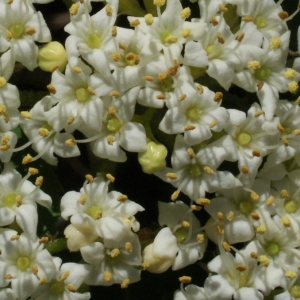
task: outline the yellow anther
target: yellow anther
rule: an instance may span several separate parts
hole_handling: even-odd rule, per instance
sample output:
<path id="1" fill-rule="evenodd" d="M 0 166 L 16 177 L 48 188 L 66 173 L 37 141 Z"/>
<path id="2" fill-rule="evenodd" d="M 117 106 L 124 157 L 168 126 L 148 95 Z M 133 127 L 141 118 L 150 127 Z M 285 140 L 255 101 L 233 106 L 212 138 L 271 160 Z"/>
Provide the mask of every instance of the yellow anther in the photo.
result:
<path id="1" fill-rule="evenodd" d="M 288 190 L 283 189 L 283 191 L 282 189 L 280 193 L 282 198 L 288 198 L 289 196 L 288 192 L 286 191 Z"/>
<path id="2" fill-rule="evenodd" d="M 284 77 L 287 79 L 294 79 L 292 78 L 296 77 L 297 73 L 296 71 L 290 68 L 284 73 Z"/>
<path id="3" fill-rule="evenodd" d="M 133 248 L 132 249 L 132 244 L 130 242 L 126 242 L 125 245 L 125 250 L 130 253 L 132 252 Z"/>
<path id="4" fill-rule="evenodd" d="M 204 90 L 203 86 L 201 84 L 197 84 L 196 87 L 199 94 L 203 94 Z"/>
<path id="5" fill-rule="evenodd" d="M 113 258 L 117 257 L 120 253 L 119 249 L 116 248 L 112 250 L 110 254 L 111 257 Z"/>
<path id="6" fill-rule="evenodd" d="M 22 163 L 22 164 L 26 164 L 31 162 L 33 158 L 32 157 L 30 154 L 28 154 L 23 158 Z"/>
<path id="7" fill-rule="evenodd" d="M 243 18 L 242 16 L 242 21 L 245 22 L 252 22 L 253 20 L 251 16 L 244 16 Z"/>
<path id="8" fill-rule="evenodd" d="M 72 15 L 76 15 L 78 13 L 79 5 L 78 3 L 74 4 L 70 7 L 69 11 L 71 16 Z"/>
<path id="9" fill-rule="evenodd" d="M 45 276 L 41 276 L 39 280 L 39 285 L 41 285 L 45 283 L 46 281 L 46 280 Z"/>
<path id="10" fill-rule="evenodd" d="M 0 147 L 0 151 L 6 151 L 10 149 L 10 145 L 1 145 Z"/>
<path id="11" fill-rule="evenodd" d="M 43 181 L 43 176 L 40 176 L 36 178 L 35 185 L 39 187 L 42 185 Z"/>
<path id="12" fill-rule="evenodd" d="M 269 196 L 266 202 L 266 205 L 269 206 L 274 202 L 274 198 L 271 194 L 271 196 Z"/>
<path id="13" fill-rule="evenodd" d="M 130 25 L 131 27 L 135 27 L 139 25 L 140 23 L 141 22 L 137 19 L 130 21 Z"/>
<path id="14" fill-rule="evenodd" d="M 32 35 L 36 33 L 36 32 L 35 28 L 31 27 L 25 29 L 25 33 L 32 36 Z"/>
<path id="15" fill-rule="evenodd" d="M 223 93 L 221 92 L 216 92 L 214 97 L 214 101 L 216 102 L 220 102 L 223 98 Z"/>
<path id="16" fill-rule="evenodd" d="M 116 111 L 114 107 L 110 106 L 108 108 L 108 114 L 111 116 L 115 116 L 116 115 Z"/>
<path id="17" fill-rule="evenodd" d="M 117 27 L 115 26 L 113 26 L 111 30 L 111 33 L 113 37 L 116 37 L 117 35 Z"/>
<path id="18" fill-rule="evenodd" d="M 178 198 L 180 192 L 179 191 L 175 191 L 171 196 L 171 200 L 174 201 Z"/>
<path id="19" fill-rule="evenodd" d="M 289 270 L 285 273 L 285 276 L 290 279 L 292 279 L 296 277 L 297 277 L 297 273 L 293 271 Z"/>
<path id="20" fill-rule="evenodd" d="M 247 63 L 247 67 L 252 70 L 256 70 L 260 68 L 261 66 L 260 62 L 255 60 L 254 61 L 250 61 Z"/>
<path id="21" fill-rule="evenodd" d="M 183 101 L 186 97 L 188 95 L 184 94 L 177 98 L 178 101 Z"/>
<path id="22" fill-rule="evenodd" d="M 75 140 L 71 139 L 69 139 L 65 141 L 65 144 L 68 146 L 75 146 L 77 144 Z"/>
<path id="23" fill-rule="evenodd" d="M 114 137 L 110 135 L 109 134 L 106 138 L 106 140 L 109 145 L 113 145 L 114 139 Z"/>
<path id="24" fill-rule="evenodd" d="M 213 120 L 209 125 L 210 128 L 212 128 L 216 126 L 218 122 L 216 121 L 218 120 Z"/>
<path id="25" fill-rule="evenodd" d="M 79 199 L 78 202 L 82 205 L 84 205 L 86 202 L 86 196 L 87 195 L 81 194 Z"/>
<path id="26" fill-rule="evenodd" d="M 190 208 L 195 211 L 199 211 L 203 208 L 201 206 L 193 205 L 191 205 Z"/>
<path id="27" fill-rule="evenodd" d="M 190 159 L 193 159 L 195 155 L 193 149 L 192 148 L 188 148 L 187 151 L 188 155 Z"/>
<path id="28" fill-rule="evenodd" d="M 146 14 L 144 17 L 144 18 L 146 25 L 150 26 L 151 25 L 153 24 L 154 19 L 153 15 L 149 13 L 150 14 Z"/>
<path id="29" fill-rule="evenodd" d="M 70 283 L 71 284 L 67 284 L 67 287 L 70 292 L 76 292 L 76 288 Z"/>
<path id="30" fill-rule="evenodd" d="M 256 221 L 260 219 L 260 217 L 258 213 L 252 212 L 251 215 L 252 219 L 256 220 Z"/>
<path id="31" fill-rule="evenodd" d="M 7 274 L 3 276 L 3 278 L 9 280 L 13 278 L 11 274 Z"/>
<path id="32" fill-rule="evenodd" d="M 54 94 L 56 93 L 56 90 L 54 86 L 50 83 L 50 84 L 47 85 L 47 90 L 48 88 L 49 93 Z"/>
<path id="33" fill-rule="evenodd" d="M 107 175 L 106 173 L 106 178 L 111 182 L 113 183 L 115 180 L 115 179 L 112 175 L 108 173 Z"/>
<path id="34" fill-rule="evenodd" d="M 282 133 L 284 133 L 284 128 L 281 124 L 277 124 L 277 129 Z"/>
<path id="35" fill-rule="evenodd" d="M 181 226 L 186 228 L 190 227 L 190 226 L 189 222 L 185 221 L 182 221 L 181 224 Z"/>
<path id="36" fill-rule="evenodd" d="M 263 224 L 260 225 L 255 228 L 256 233 L 259 234 L 264 234 L 266 231 L 266 226 Z"/>
<path id="37" fill-rule="evenodd" d="M 166 98 L 166 96 L 162 94 L 160 94 L 156 96 L 156 99 L 159 100 L 165 100 Z"/>
<path id="38" fill-rule="evenodd" d="M 300 129 L 295 129 L 294 132 L 295 135 L 300 135 Z"/>
<path id="39" fill-rule="evenodd" d="M 39 239 L 39 244 L 43 244 L 47 242 L 48 242 L 49 238 L 47 237 L 43 237 Z"/>
<path id="40" fill-rule="evenodd" d="M 90 87 L 88 87 L 87 90 L 90 95 L 95 95 L 95 91 Z"/>
<path id="41" fill-rule="evenodd" d="M 242 165 L 241 168 L 241 172 L 244 174 L 248 174 L 249 170 L 247 167 L 248 166 Z"/>
<path id="42" fill-rule="evenodd" d="M 289 92 L 294 93 L 296 93 L 299 87 L 297 82 L 296 81 L 292 81 L 288 83 L 288 88 Z"/>
<path id="43" fill-rule="evenodd" d="M 143 79 L 146 81 L 152 81 L 155 79 L 151 76 L 143 76 Z"/>
<path id="44" fill-rule="evenodd" d="M 191 34 L 191 30 L 187 28 L 185 28 L 180 31 L 180 35 L 184 38 L 186 38 L 190 36 Z"/>
<path id="45" fill-rule="evenodd" d="M 189 18 L 189 17 L 191 13 L 191 9 L 188 7 L 187 7 L 183 9 L 180 13 L 181 18 L 184 19 Z"/>
<path id="46" fill-rule="evenodd" d="M 281 41 L 279 37 L 272 37 L 270 40 L 270 48 L 274 50 L 278 50 L 276 49 L 280 48 L 281 44 Z"/>
<path id="47" fill-rule="evenodd" d="M 97 211 L 94 216 L 94 220 L 98 220 L 98 219 L 102 218 L 103 212 L 101 211 Z"/>
<path id="48" fill-rule="evenodd" d="M 165 6 L 165 0 L 153 0 L 153 4 L 159 7 L 163 6 L 164 4 Z"/>
<path id="49" fill-rule="evenodd" d="M 224 39 L 220 33 L 217 34 L 217 39 L 220 44 L 224 44 L 225 40 Z"/>
<path id="50" fill-rule="evenodd" d="M 290 227 L 291 226 L 291 222 L 288 217 L 284 216 L 283 215 L 280 219 L 280 223 L 284 226 L 286 227 Z"/>
<path id="51" fill-rule="evenodd" d="M 204 240 L 204 235 L 202 234 L 197 234 L 196 238 L 198 242 L 198 243 L 202 243 L 205 239 Z"/>
<path id="52" fill-rule="evenodd" d="M 38 131 L 39 135 L 41 135 L 43 137 L 47 137 L 49 134 L 49 130 L 45 128 L 39 128 Z"/>
<path id="53" fill-rule="evenodd" d="M 92 183 L 94 180 L 93 176 L 89 174 L 87 174 L 86 176 L 85 174 L 85 179 L 90 183 Z"/>
<path id="54" fill-rule="evenodd" d="M 253 150 L 252 153 L 253 156 L 260 157 L 261 155 L 260 151 L 258 150 Z"/>
<path id="55" fill-rule="evenodd" d="M 77 73 L 81 73 L 82 71 L 82 69 L 80 67 L 76 66 L 71 66 L 70 69 L 72 72 Z"/>
<path id="56" fill-rule="evenodd" d="M 279 18 L 283 20 L 286 20 L 284 19 L 288 18 L 289 15 L 288 12 L 284 11 L 282 11 L 278 13 Z"/>
<path id="57" fill-rule="evenodd" d="M 31 269 L 34 275 L 35 273 L 35 276 L 38 272 L 38 267 L 34 264 L 32 264 L 31 267 Z"/>
<path id="58" fill-rule="evenodd" d="M 257 201 L 259 199 L 259 195 L 254 191 L 252 190 L 250 194 L 251 199 L 254 199 L 252 200 Z"/>
<path id="59" fill-rule="evenodd" d="M 218 212 L 217 215 L 217 217 L 219 221 L 223 221 L 224 219 L 224 214 L 222 212 Z"/>
<path id="60" fill-rule="evenodd" d="M 21 197 L 19 194 L 18 197 L 17 195 L 15 199 L 16 203 L 17 208 L 18 207 L 22 204 Z"/>
<path id="61" fill-rule="evenodd" d="M 108 3 L 105 7 L 106 15 L 108 16 L 112 16 L 113 9 L 112 8 Z"/>
<path id="62" fill-rule="evenodd" d="M 210 23 L 214 26 L 218 25 L 218 22 L 216 18 L 214 17 L 213 16 L 210 20 Z"/>
<path id="63" fill-rule="evenodd" d="M 220 11 L 224 13 L 226 13 L 228 10 L 226 7 L 221 4 L 218 5 Z"/>
<path id="64" fill-rule="evenodd" d="M 69 271 L 65 271 L 65 273 L 64 271 L 60 277 L 60 280 L 63 281 L 69 276 L 70 272 Z"/>
<path id="65" fill-rule="evenodd" d="M 190 131 L 195 129 L 196 127 L 193 125 L 187 125 L 184 127 L 184 131 Z"/>
<path id="66" fill-rule="evenodd" d="M 221 225 L 217 225 L 216 228 L 217 235 L 218 233 L 219 235 L 222 234 L 223 228 Z"/>
<path id="67" fill-rule="evenodd" d="M 112 278 L 112 274 L 109 272 L 105 271 L 103 274 L 103 278 L 106 283 L 110 282 L 111 278 Z"/>
<path id="68" fill-rule="evenodd" d="M 121 289 L 127 288 L 130 282 L 128 278 L 124 280 L 123 281 L 121 284 Z"/>
<path id="69" fill-rule="evenodd" d="M 289 145 L 288 141 L 286 137 L 281 137 L 281 140 L 284 145 L 287 146 Z"/>
<path id="70" fill-rule="evenodd" d="M 260 89 L 261 91 L 262 86 L 263 88 L 264 82 L 262 81 L 257 81 L 256 85 L 259 91 Z"/>
<path id="71" fill-rule="evenodd" d="M 12 241 L 19 240 L 20 236 L 18 235 L 13 235 L 12 237 L 11 235 L 10 241 Z"/>
<path id="72" fill-rule="evenodd" d="M 178 39 L 178 37 L 171 34 L 165 38 L 165 42 L 169 44 L 172 44 L 177 43 Z"/>
<path id="73" fill-rule="evenodd" d="M 4 145 L 8 145 L 8 143 L 10 140 L 10 136 L 6 134 L 2 137 L 1 142 L 1 144 Z"/>
<path id="74" fill-rule="evenodd" d="M 188 276 L 181 276 L 183 277 L 179 277 L 179 281 L 182 283 L 187 284 L 191 282 L 192 278 Z"/>
<path id="75" fill-rule="evenodd" d="M 67 122 L 68 125 L 72 124 L 74 122 L 75 118 L 72 114 L 68 119 Z"/>
<path id="76" fill-rule="evenodd" d="M 259 255 L 259 260 L 260 264 L 267 267 L 269 264 L 269 259 L 266 257 L 268 256 L 262 255 L 260 257 Z"/>
<path id="77" fill-rule="evenodd" d="M 10 31 L 8 30 L 6 30 L 5 35 L 5 37 L 8 42 L 12 39 L 12 35 Z"/>
<path id="78" fill-rule="evenodd" d="M 3 88 L 6 84 L 6 79 L 4 77 L 0 77 L 0 88 Z"/>
<path id="79" fill-rule="evenodd" d="M 254 117 L 258 117 L 263 114 L 265 113 L 261 110 L 260 110 L 258 111 L 254 114 Z"/>
<path id="80" fill-rule="evenodd" d="M 227 216 L 227 220 L 230 221 L 232 221 L 234 218 L 234 212 L 232 211 L 230 211 Z"/>
<path id="81" fill-rule="evenodd" d="M 214 172 L 210 167 L 206 166 L 204 167 L 204 171 L 210 175 L 214 175 Z"/>
<path id="82" fill-rule="evenodd" d="M 198 204 L 202 205 L 206 205 L 210 204 L 210 200 L 206 198 L 198 198 L 197 201 Z"/>
<path id="83" fill-rule="evenodd" d="M 242 42 L 243 38 L 244 40 L 245 33 L 241 32 L 242 33 L 239 33 L 236 39 L 238 42 Z"/>
<path id="84" fill-rule="evenodd" d="M 241 272 L 245 271 L 246 270 L 246 266 L 244 265 L 238 265 L 236 266 L 236 270 L 237 270 Z"/>
<path id="85" fill-rule="evenodd" d="M 115 52 L 114 51 L 111 55 L 112 60 L 116 62 L 119 62 L 121 57 L 119 53 Z"/>
<path id="86" fill-rule="evenodd" d="M 158 76 L 158 80 L 161 81 L 165 79 L 166 79 L 167 75 L 167 73 L 165 72 L 161 72 L 163 73 L 159 73 Z"/>
<path id="87" fill-rule="evenodd" d="M 168 69 L 168 74 L 172 76 L 175 76 L 177 73 L 177 69 L 179 69 L 173 66 Z"/>
<path id="88" fill-rule="evenodd" d="M 230 245 L 225 241 L 223 241 L 222 244 L 222 246 L 226 252 L 230 252 Z"/>
<path id="89" fill-rule="evenodd" d="M 258 257 L 257 253 L 253 252 L 250 253 L 250 257 L 251 257 L 255 259 L 259 258 Z"/>
<path id="90" fill-rule="evenodd" d="M 128 196 L 123 194 L 122 194 L 117 197 L 117 201 L 122 202 L 126 202 L 124 201 L 128 200 Z"/>
<path id="91" fill-rule="evenodd" d="M 177 179 L 177 175 L 174 173 L 167 173 L 166 175 L 169 179 L 173 180 Z"/>
<path id="92" fill-rule="evenodd" d="M 143 270 L 147 270 L 149 267 L 149 262 L 146 260 L 144 260 L 142 264 Z"/>
<path id="93" fill-rule="evenodd" d="M 31 168 L 31 166 L 28 170 L 28 173 L 32 174 L 30 175 L 35 175 L 39 173 L 39 170 L 35 168 Z"/>
<path id="94" fill-rule="evenodd" d="M 126 45 L 123 44 L 119 42 L 118 45 L 119 48 L 123 50 L 126 50 L 127 49 Z"/>

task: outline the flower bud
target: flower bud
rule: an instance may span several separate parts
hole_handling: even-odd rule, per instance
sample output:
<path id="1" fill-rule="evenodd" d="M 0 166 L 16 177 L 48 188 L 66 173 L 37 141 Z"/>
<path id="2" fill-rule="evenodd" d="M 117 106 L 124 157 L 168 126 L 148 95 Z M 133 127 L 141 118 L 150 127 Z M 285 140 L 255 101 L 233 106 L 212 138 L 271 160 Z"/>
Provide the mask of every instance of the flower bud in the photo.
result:
<path id="1" fill-rule="evenodd" d="M 143 172 L 147 173 L 148 174 L 152 174 L 166 167 L 166 162 L 167 150 L 165 146 L 151 140 L 147 140 L 147 149 L 144 151 L 139 153 L 138 156 L 138 160 L 142 168 Z"/>
<path id="2" fill-rule="evenodd" d="M 52 72 L 57 68 L 59 69 L 58 70 L 62 72 L 65 68 L 68 60 L 66 51 L 62 44 L 58 43 L 60 42 L 53 41 L 48 43 L 39 49 L 38 58 L 38 64 L 40 68 L 44 71 L 48 72 Z"/>

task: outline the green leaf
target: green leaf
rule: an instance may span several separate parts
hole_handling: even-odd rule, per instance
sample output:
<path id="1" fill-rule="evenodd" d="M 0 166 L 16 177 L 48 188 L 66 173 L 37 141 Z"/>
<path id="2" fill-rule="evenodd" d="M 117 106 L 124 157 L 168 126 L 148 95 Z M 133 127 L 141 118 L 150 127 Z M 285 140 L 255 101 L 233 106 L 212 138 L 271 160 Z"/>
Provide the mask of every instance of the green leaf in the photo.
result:
<path id="1" fill-rule="evenodd" d="M 129 15 L 132 16 L 141 17 L 145 15 L 146 13 L 140 6 L 137 0 L 120 0 L 119 3 L 119 14 Z"/>

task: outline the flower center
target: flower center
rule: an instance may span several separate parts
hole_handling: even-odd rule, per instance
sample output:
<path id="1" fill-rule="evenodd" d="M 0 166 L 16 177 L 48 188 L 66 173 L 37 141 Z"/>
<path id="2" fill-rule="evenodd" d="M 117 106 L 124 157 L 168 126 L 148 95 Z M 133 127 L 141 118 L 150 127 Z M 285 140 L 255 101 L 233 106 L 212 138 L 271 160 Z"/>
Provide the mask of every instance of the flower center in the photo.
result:
<path id="1" fill-rule="evenodd" d="M 98 219 L 102 216 L 102 212 L 100 208 L 98 206 L 92 205 L 94 206 L 89 207 L 87 211 L 87 214 L 93 218 L 94 219 Z"/>
<path id="2" fill-rule="evenodd" d="M 202 110 L 198 109 L 200 108 L 193 107 L 188 109 L 187 108 L 186 114 L 187 118 L 193 122 L 197 121 L 202 113 Z"/>
<path id="3" fill-rule="evenodd" d="M 90 95 L 86 88 L 78 88 L 75 93 L 76 93 L 76 97 L 79 102 L 86 102 L 89 98 Z"/>
<path id="4" fill-rule="evenodd" d="M 119 131 L 122 126 L 117 117 L 112 117 L 112 118 L 108 120 L 107 127 L 108 130 L 112 132 L 116 132 Z"/>
<path id="5" fill-rule="evenodd" d="M 9 29 L 10 32 L 13 38 L 17 39 L 21 38 L 24 32 L 24 28 L 23 26 L 19 24 L 14 24 L 16 25 L 12 25 Z"/>
<path id="6" fill-rule="evenodd" d="M 256 25 L 258 29 L 266 27 L 267 23 L 265 18 L 261 16 L 257 16 L 254 20 L 254 24 Z"/>
<path id="7" fill-rule="evenodd" d="M 254 71 L 254 75 L 255 79 L 261 81 L 265 81 L 270 75 L 271 71 L 267 68 L 262 66 L 262 67 L 259 68 Z"/>
<path id="8" fill-rule="evenodd" d="M 121 259 L 121 255 L 120 254 L 115 256 L 112 256 L 106 253 L 105 256 L 105 261 L 111 264 L 114 264 L 118 263 Z"/>
<path id="9" fill-rule="evenodd" d="M 191 164 L 189 167 L 189 172 L 192 177 L 197 177 L 201 175 L 202 171 L 202 167 L 201 165 L 196 163 L 197 164 Z"/>
<path id="10" fill-rule="evenodd" d="M 3 201 L 6 206 L 10 208 L 12 208 L 17 202 L 18 197 L 20 197 L 17 193 L 13 192 L 11 192 L 7 193 L 3 198 Z"/>
<path id="11" fill-rule="evenodd" d="M 239 209 L 242 214 L 246 215 L 250 214 L 253 210 L 254 205 L 253 204 L 250 200 L 245 200 L 247 201 L 242 201 L 239 205 Z"/>
<path id="12" fill-rule="evenodd" d="M 167 77 L 159 82 L 159 86 L 162 91 L 167 92 L 171 92 L 169 91 L 173 90 L 173 79 L 171 77 L 167 76 Z"/>
<path id="13" fill-rule="evenodd" d="M 18 268 L 22 271 L 25 271 L 29 266 L 30 268 L 30 259 L 28 257 L 24 256 L 22 257 L 20 257 L 17 259 L 17 263 L 16 264 Z"/>
<path id="14" fill-rule="evenodd" d="M 275 242 L 270 242 L 265 246 L 267 247 L 265 249 L 267 253 L 271 256 L 275 256 L 280 250 L 280 249 L 279 245 Z"/>
<path id="15" fill-rule="evenodd" d="M 89 34 L 86 40 L 87 45 L 92 49 L 99 48 L 101 44 L 101 40 L 99 36 L 96 34 Z"/>
<path id="16" fill-rule="evenodd" d="M 48 129 L 46 130 L 50 131 L 54 128 L 52 126 L 47 123 L 46 123 L 40 128 Z"/>
<path id="17" fill-rule="evenodd" d="M 171 32 L 169 31 L 165 31 L 160 34 L 160 39 L 163 44 L 164 44 L 168 41 L 166 41 L 167 37 L 169 37 L 171 34 Z"/>
<path id="18" fill-rule="evenodd" d="M 241 288 L 245 286 L 246 286 L 247 282 L 247 275 L 246 277 L 245 272 L 241 272 L 239 276 L 239 288 Z"/>
<path id="19" fill-rule="evenodd" d="M 132 52 L 130 52 L 125 55 L 124 63 L 128 66 L 134 66 L 139 64 L 139 59 L 138 55 Z"/>
<path id="20" fill-rule="evenodd" d="M 245 133 L 240 133 L 237 138 L 237 143 L 242 146 L 245 146 L 249 144 L 251 140 L 251 136 L 249 134 Z"/>
<path id="21" fill-rule="evenodd" d="M 186 231 L 185 229 L 181 227 L 179 228 L 175 231 L 174 236 L 176 237 L 177 243 L 181 244 L 182 243 L 184 242 L 188 235 L 187 229 Z"/>
<path id="22" fill-rule="evenodd" d="M 284 204 L 284 208 L 286 212 L 290 214 L 295 212 L 296 210 L 297 212 L 298 206 L 298 202 L 297 204 L 296 200 L 292 199 L 287 199 Z"/>
<path id="23" fill-rule="evenodd" d="M 298 285 L 293 285 L 289 290 L 289 292 L 291 295 L 292 296 L 295 298 L 299 298 L 300 296 L 300 286 Z"/>
<path id="24" fill-rule="evenodd" d="M 54 279 L 54 280 L 51 281 L 50 286 L 50 290 L 52 294 L 57 295 L 64 293 L 65 288 L 65 284 L 61 281 L 58 281 Z"/>
<path id="25" fill-rule="evenodd" d="M 220 50 L 215 51 L 216 47 L 216 45 L 210 45 L 205 49 L 207 54 L 207 55 L 209 58 L 209 60 L 214 59 L 218 57 L 220 53 Z M 213 54 L 212 56 L 210 55 Z"/>

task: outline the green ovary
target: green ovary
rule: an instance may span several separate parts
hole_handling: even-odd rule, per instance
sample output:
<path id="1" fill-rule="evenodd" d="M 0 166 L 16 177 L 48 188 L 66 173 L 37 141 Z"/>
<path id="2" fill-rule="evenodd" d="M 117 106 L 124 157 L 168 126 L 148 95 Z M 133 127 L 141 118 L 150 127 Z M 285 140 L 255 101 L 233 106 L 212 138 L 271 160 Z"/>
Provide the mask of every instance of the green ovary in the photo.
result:
<path id="1" fill-rule="evenodd" d="M 92 205 L 94 206 L 89 207 L 87 211 L 87 214 L 93 218 L 94 219 L 99 218 L 99 217 L 102 213 L 101 209 L 97 206 L 96 206 Z"/>
<path id="2" fill-rule="evenodd" d="M 78 88 L 75 93 L 76 93 L 76 99 L 80 102 L 85 102 L 89 99 L 90 95 L 86 88 Z"/>
<path id="3" fill-rule="evenodd" d="M 187 118 L 191 121 L 194 122 L 198 120 L 199 120 L 200 115 L 202 114 L 202 110 L 201 110 L 198 108 L 195 107 L 187 109 L 186 114 Z"/>
<path id="4" fill-rule="evenodd" d="M 253 210 L 254 206 L 252 202 L 249 200 L 245 200 L 247 201 L 242 201 L 239 205 L 239 209 L 241 213 L 246 215 L 250 214 Z"/>
<path id="5" fill-rule="evenodd" d="M 14 192 L 9 192 L 11 193 L 8 193 L 3 197 L 3 201 L 6 206 L 10 208 L 11 208 L 15 205 L 17 201 L 17 197 L 19 196 L 18 194 Z"/>
<path id="6" fill-rule="evenodd" d="M 96 34 L 89 34 L 86 41 L 87 45 L 92 49 L 99 48 L 101 44 L 101 40 L 99 36 Z"/>
<path id="7" fill-rule="evenodd" d="M 298 285 L 293 285 L 289 290 L 289 292 L 291 295 L 292 296 L 295 298 L 299 298 L 300 296 L 300 286 Z"/>
<path id="8" fill-rule="evenodd" d="M 119 121 L 117 117 L 112 117 L 114 118 L 109 119 L 107 125 L 107 129 L 112 132 L 116 132 L 119 131 L 122 126 Z"/>
<path id="9" fill-rule="evenodd" d="M 265 249 L 267 253 L 271 256 L 275 256 L 280 250 L 280 249 L 279 245 L 275 242 L 270 242 L 266 245 Z"/>
<path id="10" fill-rule="evenodd" d="M 160 81 L 159 84 L 160 89 L 164 92 L 171 92 L 169 91 L 173 90 L 173 79 L 171 77 L 167 76 L 164 80 Z"/>
<path id="11" fill-rule="evenodd" d="M 210 59 L 208 60 L 214 59 L 218 57 L 220 53 L 220 50 L 215 51 L 216 47 L 216 45 L 211 45 L 209 46 L 205 49 L 208 57 L 209 56 L 210 56 L 213 52 L 214 54 L 214 55 L 208 58 Z"/>
<path id="12" fill-rule="evenodd" d="M 270 75 L 271 71 L 267 68 L 262 66 L 262 67 L 259 68 L 254 71 L 254 75 L 255 79 L 261 81 L 265 81 Z"/>
<path id="13" fill-rule="evenodd" d="M 24 27 L 22 25 L 16 24 L 14 25 L 12 25 L 9 29 L 10 32 L 13 38 L 18 39 L 22 37 L 24 32 Z"/>
<path id="14" fill-rule="evenodd" d="M 196 163 L 197 164 L 193 164 L 189 166 L 189 172 L 192 177 L 197 177 L 201 175 L 202 171 L 202 166 Z"/>
<path id="15" fill-rule="evenodd" d="M 251 136 L 249 134 L 245 133 L 240 133 L 237 138 L 237 143 L 242 146 L 245 146 L 249 144 L 251 140 Z"/>
<path id="16" fill-rule="evenodd" d="M 110 255 L 106 253 L 105 256 L 105 261 L 109 264 L 114 264 L 118 263 L 121 259 L 121 255 L 120 254 L 114 257 L 113 257 Z"/>
<path id="17" fill-rule="evenodd" d="M 166 42 L 166 38 L 171 35 L 171 32 L 169 31 L 165 31 L 160 34 L 160 39 L 163 44 L 167 43 Z"/>
<path id="18" fill-rule="evenodd" d="M 247 277 L 244 272 L 242 272 L 240 273 L 239 282 L 239 288 L 241 288 L 245 286 L 246 286 L 247 282 Z"/>
<path id="19" fill-rule="evenodd" d="M 54 128 L 52 126 L 47 123 L 46 123 L 40 128 L 48 129 L 46 130 L 50 131 Z"/>
<path id="20" fill-rule="evenodd" d="M 176 236 L 177 243 L 179 243 L 180 244 L 184 242 L 188 235 L 188 231 L 181 227 L 182 228 L 177 229 L 174 234 L 175 238 Z"/>
<path id="21" fill-rule="evenodd" d="M 285 211 L 290 214 L 296 212 L 298 208 L 298 203 L 295 201 L 297 200 L 289 199 L 285 201 L 284 206 Z"/>
<path id="22" fill-rule="evenodd" d="M 267 23 L 265 18 L 261 16 L 257 16 L 254 20 L 254 24 L 256 25 L 258 29 L 266 27 Z"/>
<path id="23" fill-rule="evenodd" d="M 17 260 L 16 266 L 22 271 L 24 271 L 28 268 L 30 267 L 30 259 L 28 257 L 24 256 L 23 257 L 19 257 Z"/>
<path id="24" fill-rule="evenodd" d="M 64 293 L 65 288 L 65 284 L 62 281 L 52 280 L 50 284 L 50 289 L 51 293 L 55 295 L 59 295 L 63 293 Z"/>

